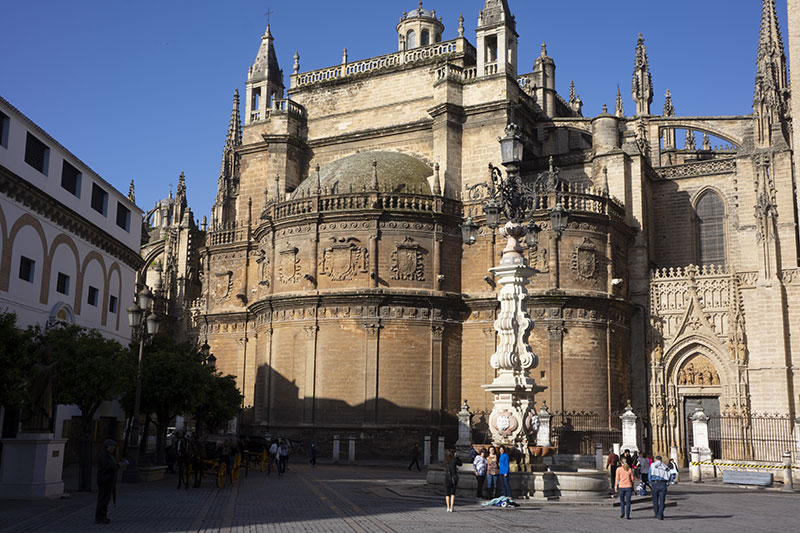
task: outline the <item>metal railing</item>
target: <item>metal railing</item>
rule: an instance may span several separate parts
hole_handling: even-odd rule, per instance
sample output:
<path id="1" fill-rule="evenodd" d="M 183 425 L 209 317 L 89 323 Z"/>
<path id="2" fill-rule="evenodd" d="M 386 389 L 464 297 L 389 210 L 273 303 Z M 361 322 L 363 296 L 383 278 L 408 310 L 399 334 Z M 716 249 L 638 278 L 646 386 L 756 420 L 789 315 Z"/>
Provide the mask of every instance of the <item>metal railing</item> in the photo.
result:
<path id="1" fill-rule="evenodd" d="M 601 443 L 605 452 L 612 448 L 613 443 L 620 443 L 622 436 L 620 413 L 602 414 L 581 411 L 557 412 L 552 414 L 551 423 L 551 438 L 554 446 L 558 448 L 558 454 L 574 454 L 593 455 L 595 451 L 595 443 Z"/>
<path id="2" fill-rule="evenodd" d="M 765 414 L 761 415 L 732 415 L 710 416 L 708 422 L 708 434 L 709 446 L 713 458 L 728 461 L 781 462 L 783 451 L 794 451 L 796 445 L 792 435 L 793 421 L 790 416 L 778 414 Z M 688 443 L 690 448 L 695 445 L 691 417 L 688 421 Z"/>

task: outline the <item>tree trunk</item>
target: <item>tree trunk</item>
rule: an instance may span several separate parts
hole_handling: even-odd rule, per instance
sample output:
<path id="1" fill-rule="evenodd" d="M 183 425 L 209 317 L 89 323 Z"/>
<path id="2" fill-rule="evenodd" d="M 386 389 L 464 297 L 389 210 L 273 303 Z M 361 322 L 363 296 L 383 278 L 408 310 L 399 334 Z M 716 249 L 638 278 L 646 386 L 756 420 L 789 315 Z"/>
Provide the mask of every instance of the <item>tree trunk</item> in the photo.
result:
<path id="1" fill-rule="evenodd" d="M 161 465 L 166 464 L 166 436 L 169 417 L 166 412 L 160 412 L 157 414 L 158 420 L 156 436 L 156 464 Z"/>
<path id="2" fill-rule="evenodd" d="M 145 420 L 140 443 L 139 452 L 140 457 L 147 453 L 148 442 L 149 438 L 149 433 L 151 421 L 150 413 L 145 415 Z"/>
<path id="3" fill-rule="evenodd" d="M 92 491 L 92 445 L 91 432 L 93 417 L 84 415 L 81 420 L 81 435 L 79 443 L 79 491 L 88 492 Z"/>

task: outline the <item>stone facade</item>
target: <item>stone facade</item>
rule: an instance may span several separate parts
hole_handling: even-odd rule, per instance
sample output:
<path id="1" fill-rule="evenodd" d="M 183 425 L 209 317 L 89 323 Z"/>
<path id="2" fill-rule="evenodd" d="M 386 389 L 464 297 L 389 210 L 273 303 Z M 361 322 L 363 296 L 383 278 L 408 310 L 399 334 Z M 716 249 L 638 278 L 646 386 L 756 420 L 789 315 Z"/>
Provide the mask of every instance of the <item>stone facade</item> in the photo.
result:
<path id="1" fill-rule="evenodd" d="M 441 20 L 423 8 L 404 14 L 398 27 L 398 52 L 358 61 L 301 73 L 298 54 L 286 89 L 269 27 L 248 76 L 243 126 L 236 92 L 216 198 L 204 245 L 195 239 L 201 292 L 192 306 L 197 336 L 211 344 L 221 370 L 238 375 L 248 409 L 242 420 L 251 431 L 384 434 L 398 448 L 424 433 L 439 432 L 455 439 L 456 414 L 465 397 L 473 408 L 478 438 L 483 438 L 493 398 L 481 387 L 496 378 L 488 359 L 496 348 L 497 288 L 489 269 L 497 264 L 502 244 L 498 233 L 486 227 L 480 197 L 464 190 L 487 179 L 487 165 L 501 161 L 497 137 L 511 121 L 521 127 L 525 142 L 521 176 L 541 192 L 535 221 L 544 228 L 538 245 L 524 251 L 536 272 L 530 282 L 528 308 L 535 325 L 529 338 L 540 363 L 529 374 L 543 390 L 534 399 L 556 411 L 590 411 L 604 417 L 621 411 L 627 399 L 647 423 L 645 448 L 667 455 L 670 445 L 685 446 L 685 400 L 706 397 L 756 412 L 795 413 L 796 378 L 791 369 L 800 351 L 797 198 L 793 185 L 789 91 L 783 47 L 772 0 L 764 0 L 753 115 L 680 118 L 670 94 L 662 114 L 652 113 L 653 79 L 643 36 L 636 41 L 632 90 L 636 115 L 626 116 L 620 96 L 613 112 L 586 118 L 573 85 L 567 101 L 555 92 L 555 63 L 544 45 L 531 73 L 517 74 L 515 22 L 506 1 L 486 0 L 472 46 L 459 23 L 457 38 L 438 37 Z M 547 210 L 560 201 L 569 212 L 568 227 L 560 234 L 550 230 Z M 474 244 L 461 243 L 459 224 L 469 215 L 481 226 Z M 429 28 L 430 44 L 406 42 L 411 28 Z M 392 446 L 372 440 L 376 450 Z"/>

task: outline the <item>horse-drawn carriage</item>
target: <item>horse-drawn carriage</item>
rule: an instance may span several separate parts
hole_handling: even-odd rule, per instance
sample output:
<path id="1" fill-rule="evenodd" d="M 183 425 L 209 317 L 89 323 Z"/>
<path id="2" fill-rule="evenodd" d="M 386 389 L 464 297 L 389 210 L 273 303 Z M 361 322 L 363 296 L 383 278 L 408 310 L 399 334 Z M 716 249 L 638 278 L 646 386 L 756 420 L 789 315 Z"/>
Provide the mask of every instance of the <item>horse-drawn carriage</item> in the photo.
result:
<path id="1" fill-rule="evenodd" d="M 240 450 L 234 437 L 209 435 L 202 441 L 188 439 L 182 436 L 176 444 L 177 452 L 176 462 L 178 467 L 179 489 L 182 485 L 188 489 L 190 480 L 194 477 L 193 487 L 199 487 L 203 477 L 207 475 L 213 477 L 218 488 L 224 487 L 227 476 L 231 484 L 235 483 L 240 477 L 244 454 Z"/>

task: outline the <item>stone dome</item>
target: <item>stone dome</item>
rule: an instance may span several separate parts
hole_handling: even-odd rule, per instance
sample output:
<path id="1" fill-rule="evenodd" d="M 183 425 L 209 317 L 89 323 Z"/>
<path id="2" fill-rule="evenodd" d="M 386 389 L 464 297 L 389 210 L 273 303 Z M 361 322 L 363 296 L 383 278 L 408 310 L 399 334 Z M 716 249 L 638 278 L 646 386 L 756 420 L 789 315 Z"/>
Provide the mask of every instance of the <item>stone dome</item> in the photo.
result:
<path id="1" fill-rule="evenodd" d="M 347 156 L 332 162 L 320 168 L 320 183 L 322 190 L 337 193 L 358 192 L 364 190 L 371 190 L 373 179 L 373 162 L 377 163 L 376 169 L 380 191 L 388 190 L 394 192 L 420 192 L 424 194 L 432 194 L 428 180 L 433 173 L 432 168 L 425 163 L 409 155 L 397 152 L 379 151 L 368 151 Z M 315 193 L 317 180 L 316 171 L 312 170 L 309 176 L 297 188 L 293 194 L 294 198 Z"/>

